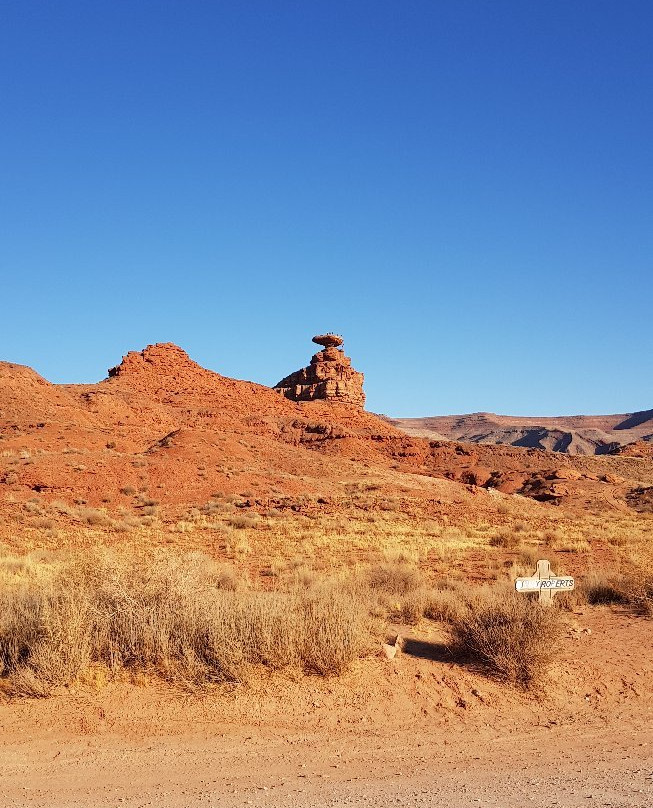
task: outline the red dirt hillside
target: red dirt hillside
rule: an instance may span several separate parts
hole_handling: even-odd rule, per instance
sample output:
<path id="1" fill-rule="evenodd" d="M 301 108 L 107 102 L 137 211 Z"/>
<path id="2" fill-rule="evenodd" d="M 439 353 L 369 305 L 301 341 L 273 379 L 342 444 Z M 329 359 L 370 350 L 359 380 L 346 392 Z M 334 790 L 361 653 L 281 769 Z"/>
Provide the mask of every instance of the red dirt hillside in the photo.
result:
<path id="1" fill-rule="evenodd" d="M 161 343 L 127 355 L 105 380 L 93 385 L 53 385 L 24 366 L 0 362 L 0 492 L 20 500 L 36 495 L 111 507 L 126 502 L 122 488 L 148 489 L 163 504 L 206 502 L 214 491 L 237 492 L 253 488 L 261 505 L 286 495 L 309 493 L 326 498 L 341 495 L 343 482 L 373 472 L 383 478 L 384 496 L 405 486 L 431 506 L 474 496 L 474 509 L 495 511 L 499 502 L 483 489 L 496 489 L 507 494 L 520 493 L 543 503 L 628 509 L 632 490 L 645 489 L 652 484 L 651 464 L 633 457 L 572 458 L 539 450 L 459 444 L 407 436 L 384 419 L 337 400 L 294 402 L 262 385 L 231 379 L 197 365 L 180 347 Z"/>

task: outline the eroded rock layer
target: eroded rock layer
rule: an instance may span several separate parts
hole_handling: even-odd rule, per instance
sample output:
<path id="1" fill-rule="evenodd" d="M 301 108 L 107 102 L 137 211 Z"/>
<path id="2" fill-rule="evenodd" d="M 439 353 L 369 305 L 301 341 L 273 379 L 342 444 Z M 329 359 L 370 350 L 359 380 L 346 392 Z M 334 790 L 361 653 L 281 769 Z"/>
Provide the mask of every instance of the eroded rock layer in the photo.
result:
<path id="1" fill-rule="evenodd" d="M 363 389 L 364 375 L 351 367 L 351 359 L 345 355 L 342 347 L 342 337 L 331 334 L 313 336 L 314 342 L 325 347 L 312 357 L 309 365 L 291 374 L 278 382 L 274 389 L 286 397 L 294 401 L 334 400 L 362 408 L 366 399 Z"/>
<path id="2" fill-rule="evenodd" d="M 448 440 L 541 449 L 568 454 L 581 455 L 623 454 L 629 456 L 649 456 L 653 449 L 653 409 L 627 414 L 583 416 L 535 417 L 505 416 L 488 413 L 475 413 L 465 415 L 391 419 L 391 423 L 408 434 L 438 440 Z M 634 442 L 638 445 L 630 449 L 625 448 Z"/>

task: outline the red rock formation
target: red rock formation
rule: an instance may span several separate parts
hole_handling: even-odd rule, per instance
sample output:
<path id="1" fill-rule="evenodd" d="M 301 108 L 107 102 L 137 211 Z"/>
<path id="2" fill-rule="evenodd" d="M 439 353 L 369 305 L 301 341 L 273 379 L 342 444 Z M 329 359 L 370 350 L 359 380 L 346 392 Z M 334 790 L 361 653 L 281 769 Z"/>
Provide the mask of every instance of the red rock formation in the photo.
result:
<path id="1" fill-rule="evenodd" d="M 82 502 L 92 507 L 138 508 L 129 490 L 148 491 L 164 508 L 209 502 L 214 492 L 237 494 L 248 490 L 256 492 L 258 508 L 283 507 L 284 498 L 308 494 L 319 510 L 318 497 L 336 502 L 343 492 L 342 482 L 356 476 L 356 464 L 361 464 L 361 475 L 381 474 L 385 493 L 395 490 L 402 509 L 415 501 L 425 513 L 469 519 L 470 508 L 503 525 L 501 494 L 515 494 L 575 511 L 629 509 L 644 513 L 652 507 L 653 475 L 650 459 L 624 456 L 568 457 L 541 450 L 429 440 L 400 433 L 389 422 L 362 409 L 362 374 L 354 372 L 338 345 L 327 345 L 299 375 L 299 391 L 310 404 L 297 403 L 266 386 L 228 378 L 200 366 L 174 344 L 158 344 L 128 354 L 108 378 L 96 384 L 55 385 L 28 368 L 0 361 L 0 543 L 9 544 L 28 513 L 22 506 L 36 495 L 48 501 Z M 525 499 L 519 500 L 518 509 L 528 508 Z"/>
<path id="2" fill-rule="evenodd" d="M 613 454 L 629 457 L 644 458 L 653 458 L 653 442 L 649 440 L 639 440 L 616 448 L 610 453 Z"/>
<path id="3" fill-rule="evenodd" d="M 364 377 L 362 373 L 355 371 L 351 366 L 351 359 L 345 355 L 341 347 L 344 338 L 333 334 L 313 336 L 313 342 L 325 347 L 313 356 L 309 365 L 289 375 L 275 385 L 275 390 L 293 401 L 334 400 L 362 408 L 366 399 L 362 389 Z"/>
<path id="4" fill-rule="evenodd" d="M 504 444 L 527 448 L 535 448 L 575 455 L 623 454 L 619 447 L 638 441 L 650 441 L 653 436 L 653 409 L 627 414 L 599 415 L 586 416 L 530 417 L 498 415 L 484 412 L 461 415 L 435 416 L 423 418 L 405 418 L 391 419 L 391 423 L 409 435 L 429 438 L 433 440 L 446 440 L 490 444 Z M 647 448 L 635 448 L 622 452 L 632 456 L 646 456 Z"/>
<path id="5" fill-rule="evenodd" d="M 312 338 L 313 342 L 326 348 L 331 347 L 339 347 L 343 344 L 344 340 L 341 336 L 329 333 L 325 335 L 317 335 Z"/>
<path id="6" fill-rule="evenodd" d="M 197 364 L 190 359 L 185 351 L 172 343 L 158 343 L 153 345 L 149 345 L 141 351 L 131 351 L 124 356 L 120 364 L 108 370 L 108 377 L 120 377 L 136 375 L 149 370 L 155 370 L 160 373 L 177 373 L 181 368 L 187 372 L 189 368 L 205 372 Z"/>

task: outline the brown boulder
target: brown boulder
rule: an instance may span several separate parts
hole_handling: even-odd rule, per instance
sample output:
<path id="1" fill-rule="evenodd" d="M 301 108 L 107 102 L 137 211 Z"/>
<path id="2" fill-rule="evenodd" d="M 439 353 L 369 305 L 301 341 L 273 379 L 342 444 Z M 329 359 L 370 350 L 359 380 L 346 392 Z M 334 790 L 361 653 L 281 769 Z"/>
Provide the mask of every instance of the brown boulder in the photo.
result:
<path id="1" fill-rule="evenodd" d="M 341 336 L 330 333 L 323 335 L 317 335 L 312 338 L 313 342 L 326 348 L 333 347 L 339 347 L 343 344 L 344 340 Z"/>
<path id="2" fill-rule="evenodd" d="M 644 458 L 653 458 L 653 441 L 639 440 L 619 447 L 611 453 L 629 457 Z"/>
<path id="3" fill-rule="evenodd" d="M 547 479 L 552 480 L 577 480 L 581 479 L 583 475 L 578 471 L 571 467 L 562 467 L 547 475 Z"/>

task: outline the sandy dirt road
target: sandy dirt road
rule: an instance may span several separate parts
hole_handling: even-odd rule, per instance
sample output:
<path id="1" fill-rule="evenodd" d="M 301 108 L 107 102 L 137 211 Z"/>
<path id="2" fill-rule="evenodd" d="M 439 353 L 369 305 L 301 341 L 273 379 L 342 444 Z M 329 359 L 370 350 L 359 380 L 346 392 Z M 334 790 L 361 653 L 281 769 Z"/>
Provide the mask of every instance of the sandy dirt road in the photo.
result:
<path id="1" fill-rule="evenodd" d="M 283 808 L 342 806 L 491 806 L 510 808 L 532 804 L 570 808 L 601 805 L 605 808 L 653 808 L 653 623 L 601 609 L 574 616 L 563 656 L 541 698 L 522 694 L 455 664 L 427 658 L 366 659 L 338 681 L 309 677 L 263 677 L 249 686 L 202 697 L 184 696 L 152 683 L 110 683 L 68 691 L 45 700 L 0 700 L 0 808 L 206 808 L 210 806 L 276 806 Z"/>
<path id="2" fill-rule="evenodd" d="M 620 726 L 556 725 L 507 730 L 486 726 L 470 732 L 463 725 L 429 733 L 423 724 L 417 732 L 372 730 L 338 733 L 287 733 L 252 727 L 231 728 L 221 735 L 132 738 L 109 736 L 70 739 L 52 735 L 46 730 L 24 742 L 4 745 L 1 752 L 0 805 L 17 808 L 104 808 L 110 806 L 185 808 L 212 806 L 275 806 L 286 807 L 358 805 L 450 806 L 498 806 L 508 808 L 530 804 L 648 808 L 653 805 L 653 735 L 649 716 L 633 716 Z"/>

